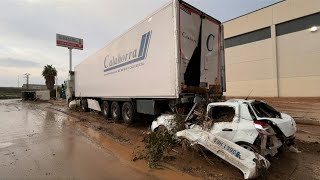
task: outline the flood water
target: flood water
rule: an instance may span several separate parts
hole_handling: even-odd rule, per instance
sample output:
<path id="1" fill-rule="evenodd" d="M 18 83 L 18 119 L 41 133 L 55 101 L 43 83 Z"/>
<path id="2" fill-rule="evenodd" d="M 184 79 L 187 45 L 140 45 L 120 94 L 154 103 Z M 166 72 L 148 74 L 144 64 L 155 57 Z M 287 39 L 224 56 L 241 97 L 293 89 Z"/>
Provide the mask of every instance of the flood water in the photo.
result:
<path id="1" fill-rule="evenodd" d="M 70 125 L 70 120 L 68 116 L 43 107 L 45 104 L 26 103 L 19 100 L 0 100 L 0 179 L 20 179 L 24 178 L 33 179 L 101 179 L 154 179 L 148 175 L 137 171 L 125 165 L 108 150 L 101 148 Z"/>

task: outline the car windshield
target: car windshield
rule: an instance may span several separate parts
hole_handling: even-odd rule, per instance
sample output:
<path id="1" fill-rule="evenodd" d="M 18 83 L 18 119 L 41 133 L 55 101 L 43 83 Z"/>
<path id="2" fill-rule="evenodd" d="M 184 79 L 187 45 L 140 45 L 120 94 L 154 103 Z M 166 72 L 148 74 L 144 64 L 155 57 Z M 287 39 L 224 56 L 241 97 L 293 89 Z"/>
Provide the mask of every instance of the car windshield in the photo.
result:
<path id="1" fill-rule="evenodd" d="M 269 105 L 263 102 L 259 101 L 255 101 L 251 103 L 252 107 L 253 108 L 255 112 L 258 117 L 277 118 L 281 118 L 281 114 L 279 112 Z"/>

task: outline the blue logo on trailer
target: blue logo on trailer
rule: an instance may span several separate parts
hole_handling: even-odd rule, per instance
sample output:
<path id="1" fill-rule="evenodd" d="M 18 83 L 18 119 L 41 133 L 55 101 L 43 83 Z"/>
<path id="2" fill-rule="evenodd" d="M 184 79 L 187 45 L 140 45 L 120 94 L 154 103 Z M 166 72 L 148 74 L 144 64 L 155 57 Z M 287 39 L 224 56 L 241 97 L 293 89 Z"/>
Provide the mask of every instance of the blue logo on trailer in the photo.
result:
<path id="1" fill-rule="evenodd" d="M 149 46 L 152 33 L 152 31 L 150 31 L 142 35 L 141 41 L 137 57 L 137 49 L 134 49 L 134 50 L 124 54 L 118 55 L 117 57 L 113 56 L 112 57 L 111 59 L 109 55 L 108 55 L 105 57 L 104 62 L 104 68 L 105 66 L 104 72 L 110 71 L 136 62 L 143 60 L 147 57 L 148 49 Z"/>

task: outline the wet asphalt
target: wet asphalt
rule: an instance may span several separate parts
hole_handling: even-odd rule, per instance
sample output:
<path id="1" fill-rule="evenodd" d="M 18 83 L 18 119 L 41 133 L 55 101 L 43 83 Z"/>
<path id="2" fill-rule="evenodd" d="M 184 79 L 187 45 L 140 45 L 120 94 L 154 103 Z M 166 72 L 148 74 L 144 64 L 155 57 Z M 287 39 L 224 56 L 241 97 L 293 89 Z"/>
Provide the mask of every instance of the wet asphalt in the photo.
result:
<path id="1" fill-rule="evenodd" d="M 40 104 L 25 103 L 20 100 L 0 100 L 0 179 L 151 179 L 147 175 L 137 171 L 125 165 L 110 152 L 108 150 L 101 148 L 96 144 L 72 127 L 69 122 L 71 121 L 67 115 L 61 114 L 44 107 Z"/>

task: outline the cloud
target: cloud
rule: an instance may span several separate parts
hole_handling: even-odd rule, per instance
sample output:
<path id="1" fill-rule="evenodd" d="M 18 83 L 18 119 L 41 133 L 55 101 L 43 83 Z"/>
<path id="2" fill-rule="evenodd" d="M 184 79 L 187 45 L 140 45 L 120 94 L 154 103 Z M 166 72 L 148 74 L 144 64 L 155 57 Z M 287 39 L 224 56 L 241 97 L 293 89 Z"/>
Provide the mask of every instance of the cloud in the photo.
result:
<path id="1" fill-rule="evenodd" d="M 76 65 L 103 47 L 109 42 L 152 13 L 171 0 L 81 0 L 0 0 L 1 13 L 0 20 L 0 86 L 16 86 L 16 79 L 19 74 L 28 72 L 32 74 L 31 81 L 43 83 L 41 72 L 44 65 L 51 64 L 58 70 L 59 81 L 67 78 L 67 74 L 69 67 L 69 55 L 68 49 L 60 47 L 56 47 L 55 42 L 56 33 L 68 35 L 84 39 L 84 51 L 73 50 L 73 65 Z M 222 21 L 238 16 L 244 13 L 274 2 L 279 0 L 248 0 L 244 1 L 234 0 L 212 0 L 208 1 L 202 0 L 185 0 L 188 2 L 209 14 Z"/>
<path id="2" fill-rule="evenodd" d="M 36 67 L 40 67 L 40 63 L 24 59 L 7 58 L 5 59 L 0 59 L 0 66 L 7 67 L 25 68 L 30 68 L 30 67 L 34 68 Z"/>
<path id="3" fill-rule="evenodd" d="M 93 0 L 79 0 L 75 1 L 65 0 L 0 0 L 1 11 L 0 22 L 0 75 L 1 77 L 0 86 L 15 86 L 18 73 L 24 73 L 28 72 L 32 74 L 31 80 L 42 82 L 41 72 L 44 65 L 51 64 L 58 70 L 59 81 L 66 79 L 69 67 L 69 52 L 67 48 L 57 47 L 55 43 L 56 33 L 74 36 L 84 39 L 84 51 L 73 50 L 73 67 L 100 49 L 113 39 L 157 9 L 170 0 L 159 0 L 155 1 L 145 0 L 120 0 Z"/>

